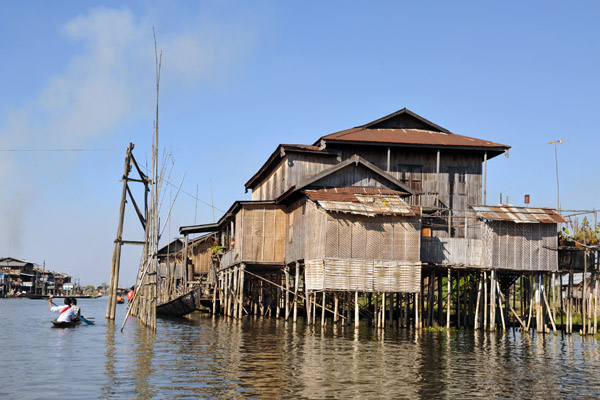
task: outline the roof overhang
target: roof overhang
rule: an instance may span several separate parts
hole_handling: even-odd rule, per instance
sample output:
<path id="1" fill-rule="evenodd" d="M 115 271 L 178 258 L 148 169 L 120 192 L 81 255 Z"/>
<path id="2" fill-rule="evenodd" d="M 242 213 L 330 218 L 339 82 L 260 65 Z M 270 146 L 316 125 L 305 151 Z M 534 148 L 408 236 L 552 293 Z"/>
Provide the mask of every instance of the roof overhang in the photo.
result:
<path id="1" fill-rule="evenodd" d="M 339 155 L 337 151 L 324 150 L 316 146 L 306 145 L 280 144 L 258 171 L 246 182 L 245 187 L 246 192 L 254 187 L 258 180 L 261 178 L 273 168 L 285 157 L 287 153 L 293 152 L 300 153 L 316 154 L 328 157 L 336 157 Z"/>
<path id="2" fill-rule="evenodd" d="M 185 235 L 193 234 L 198 233 L 206 233 L 215 232 L 219 231 L 222 225 L 234 217 L 237 210 L 246 205 L 274 205 L 277 203 L 273 200 L 268 200 L 266 201 L 238 201 L 234 202 L 227 212 L 221 217 L 217 223 L 187 226 L 183 226 L 179 228 L 180 234 Z"/>

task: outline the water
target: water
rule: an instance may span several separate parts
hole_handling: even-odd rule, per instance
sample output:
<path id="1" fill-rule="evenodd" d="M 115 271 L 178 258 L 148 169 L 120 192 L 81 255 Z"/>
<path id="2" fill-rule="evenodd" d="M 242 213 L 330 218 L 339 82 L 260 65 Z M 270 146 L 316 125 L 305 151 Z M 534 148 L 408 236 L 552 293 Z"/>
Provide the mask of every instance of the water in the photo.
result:
<path id="1" fill-rule="evenodd" d="M 129 320 L 122 334 L 119 329 L 124 317 L 125 305 L 119 305 L 115 323 L 105 321 L 106 299 L 80 299 L 83 315 L 96 317 L 96 325 L 64 329 L 51 328 L 50 320 L 58 315 L 50 312 L 46 301 L 25 299 L 0 299 L 2 351 L 0 366 L 0 399 L 184 399 L 207 398 L 395 398 L 600 398 L 600 343 L 594 338 L 524 335 L 511 331 L 507 335 L 466 332 L 432 332 L 388 331 L 383 334 L 364 325 L 359 329 L 328 326 L 324 329 L 274 320 L 246 317 L 240 322 L 194 314 L 190 319 L 159 320 L 156 335 L 149 334 L 134 320 Z"/>

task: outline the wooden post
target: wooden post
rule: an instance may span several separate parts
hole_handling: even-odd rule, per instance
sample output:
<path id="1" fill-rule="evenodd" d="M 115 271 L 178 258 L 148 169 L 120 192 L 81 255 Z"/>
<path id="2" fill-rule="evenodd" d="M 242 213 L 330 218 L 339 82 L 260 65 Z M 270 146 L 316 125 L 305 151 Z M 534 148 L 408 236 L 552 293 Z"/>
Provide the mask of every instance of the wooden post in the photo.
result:
<path id="1" fill-rule="evenodd" d="M 243 264 L 240 266 L 239 273 L 239 299 L 238 314 L 238 318 L 241 319 L 244 315 L 243 310 L 244 312 L 244 268 L 245 270 L 247 265 Z"/>
<path id="2" fill-rule="evenodd" d="M 496 328 L 496 290 L 494 290 L 496 281 L 496 271 L 491 269 L 490 274 L 490 330 L 495 332 Z"/>
<path id="3" fill-rule="evenodd" d="M 415 320 L 415 328 L 417 329 L 421 329 L 422 327 L 419 310 L 419 294 L 417 291 L 414 295 L 414 300 Z"/>
<path id="4" fill-rule="evenodd" d="M 452 290 L 451 275 L 451 270 L 449 266 L 448 268 L 447 275 L 448 273 L 447 282 L 447 296 L 446 317 L 446 328 L 450 330 L 450 323 L 451 301 L 451 294 Z"/>
<path id="5" fill-rule="evenodd" d="M 123 184 L 121 201 L 120 206 L 120 212 L 117 232 L 113 254 L 111 269 L 111 275 L 107 307 L 106 318 L 110 320 L 114 320 L 116 311 L 116 302 L 118 287 L 121 252 L 121 245 L 124 221 L 127 190 L 127 183 L 130 167 L 131 153 L 134 147 L 133 143 L 130 143 L 126 151 L 124 173 L 122 178 Z"/>
<path id="6" fill-rule="evenodd" d="M 475 312 L 474 329 L 477 330 L 480 328 L 479 317 L 479 309 L 481 297 L 482 288 L 482 284 L 481 273 L 479 275 L 478 289 L 477 292 L 477 299 L 476 301 Z"/>
<path id="7" fill-rule="evenodd" d="M 359 298 L 358 291 L 355 291 L 355 318 L 354 325 L 355 329 L 359 329 Z"/>
<path id="8" fill-rule="evenodd" d="M 334 313 L 333 320 L 334 324 L 337 324 L 338 320 L 339 304 L 338 293 L 336 292 L 334 292 Z"/>
<path id="9" fill-rule="evenodd" d="M 323 291 L 322 296 L 322 303 L 321 322 L 321 326 L 324 327 L 325 325 L 325 316 L 326 298 L 326 293 L 327 292 Z"/>
<path id="10" fill-rule="evenodd" d="M 582 296 L 581 301 L 582 329 L 583 335 L 587 335 L 587 303 L 587 281 L 586 283 L 587 277 L 587 256 L 588 250 L 587 252 L 587 248 L 584 252 L 584 270 L 582 282 L 583 288 Z"/>
<path id="11" fill-rule="evenodd" d="M 499 283 L 497 280 L 496 285 L 498 294 L 499 292 L 498 298 L 498 302 L 500 313 L 501 321 L 503 329 L 503 332 L 506 332 L 505 320 L 504 319 L 502 303 L 502 295 Z"/>
<path id="12" fill-rule="evenodd" d="M 549 305 L 546 294 L 546 289 L 545 291 L 543 285 L 541 289 L 541 290 L 544 302 L 545 302 L 547 310 L 552 326 L 554 334 L 556 334 L 556 328 L 555 324 Z"/>
<path id="13" fill-rule="evenodd" d="M 311 296 L 310 292 L 306 291 L 305 294 L 306 299 L 305 301 L 305 305 L 307 316 L 307 321 L 308 325 L 312 324 L 311 312 L 312 310 Z"/>
<path id="14" fill-rule="evenodd" d="M 300 267 L 300 263 L 296 261 L 295 265 L 296 271 L 295 270 L 294 289 L 294 296 L 293 317 L 293 322 L 296 323 L 297 319 L 297 310 L 299 281 L 300 273 L 299 274 Z"/>
<path id="15" fill-rule="evenodd" d="M 290 283 L 289 268 L 286 264 L 284 271 L 285 275 L 285 285 L 286 289 L 285 294 L 285 320 L 287 321 L 289 317 L 290 311 L 289 297 L 290 287 Z"/>
<path id="16" fill-rule="evenodd" d="M 484 293 L 484 299 L 483 308 L 484 312 L 483 319 L 483 329 L 487 331 L 488 311 L 487 288 L 487 271 L 484 271 L 484 279 L 483 283 Z"/>

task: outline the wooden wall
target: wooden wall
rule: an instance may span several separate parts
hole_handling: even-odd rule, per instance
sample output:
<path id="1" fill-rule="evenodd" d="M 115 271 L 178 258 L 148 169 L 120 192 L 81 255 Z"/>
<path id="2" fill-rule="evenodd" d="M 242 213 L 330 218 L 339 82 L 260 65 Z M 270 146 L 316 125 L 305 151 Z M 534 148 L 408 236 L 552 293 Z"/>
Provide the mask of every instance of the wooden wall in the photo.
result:
<path id="1" fill-rule="evenodd" d="M 285 248 L 286 228 L 287 217 L 282 207 L 275 205 L 252 205 L 244 204 L 235 216 L 236 225 L 235 234 L 235 246 L 232 250 L 237 254 L 237 258 L 243 262 L 251 263 L 256 262 L 284 263 Z"/>
<path id="2" fill-rule="evenodd" d="M 337 157 L 330 155 L 325 155 L 291 152 L 287 152 L 285 156 L 269 175 L 259 183 L 252 191 L 252 200 L 273 200 L 293 186 L 338 163 Z"/>
<path id="3" fill-rule="evenodd" d="M 210 235 L 209 237 L 203 240 L 199 240 L 191 245 L 191 251 L 190 258 L 192 262 L 193 266 L 194 275 L 200 275 L 209 273 L 211 268 L 211 260 L 214 235 Z"/>

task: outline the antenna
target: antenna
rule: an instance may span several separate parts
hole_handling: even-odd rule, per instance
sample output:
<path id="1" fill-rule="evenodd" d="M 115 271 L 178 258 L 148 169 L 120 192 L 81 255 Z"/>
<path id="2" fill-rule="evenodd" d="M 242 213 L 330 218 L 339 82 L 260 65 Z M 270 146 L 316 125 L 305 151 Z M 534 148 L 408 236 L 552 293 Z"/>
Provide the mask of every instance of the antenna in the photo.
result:
<path id="1" fill-rule="evenodd" d="M 555 156 L 556 171 L 557 189 L 557 210 L 560 215 L 561 209 L 559 193 L 559 184 L 558 165 L 557 148 L 557 144 L 561 144 L 566 142 L 568 138 L 562 138 L 546 143 L 549 144 L 554 144 Z"/>

